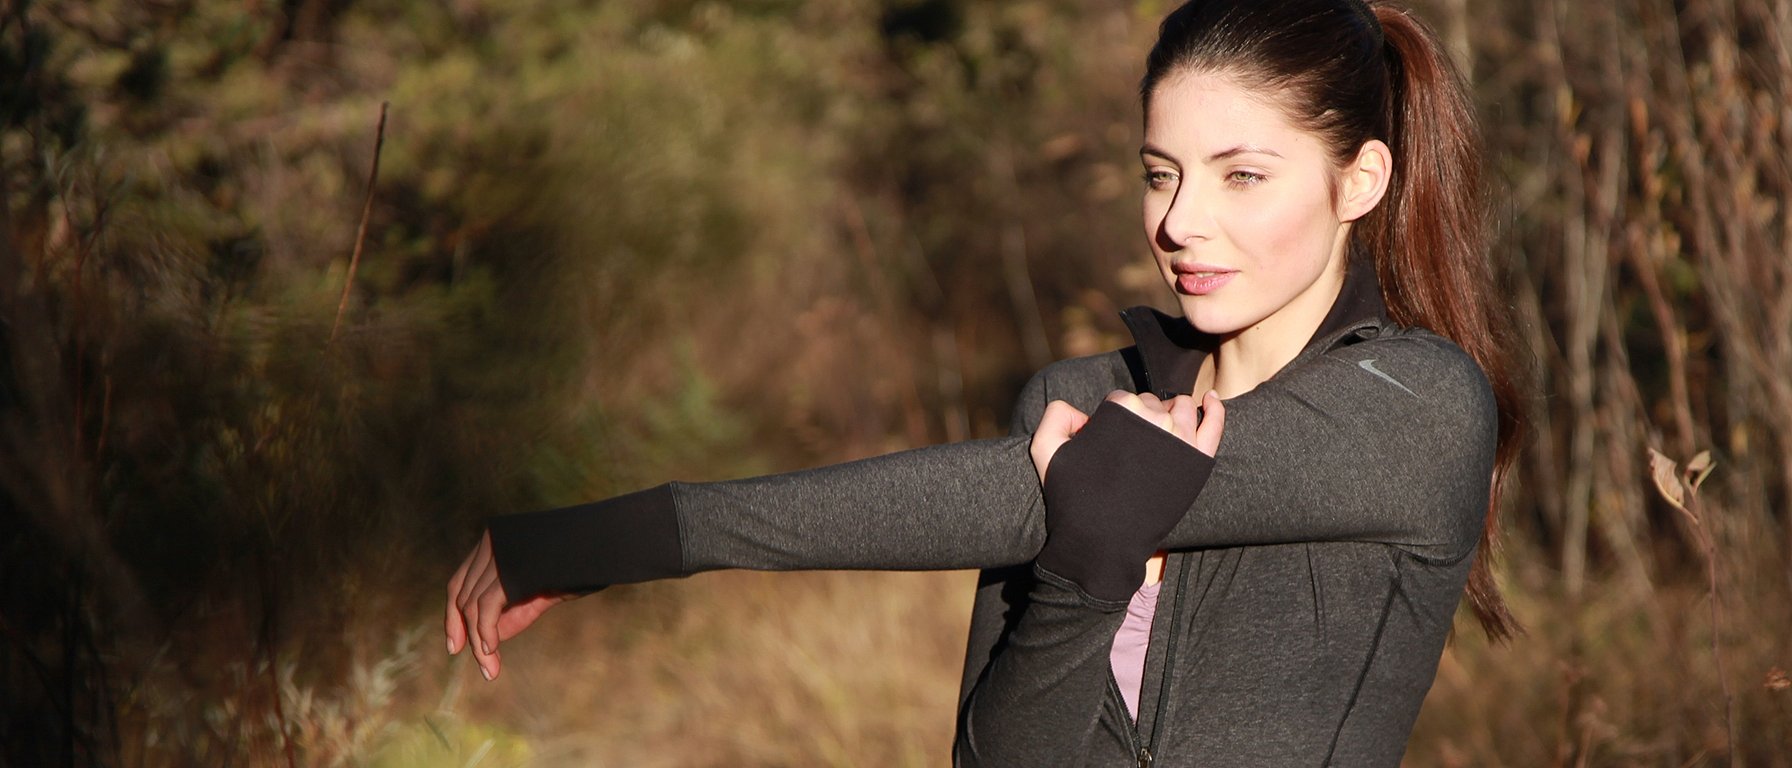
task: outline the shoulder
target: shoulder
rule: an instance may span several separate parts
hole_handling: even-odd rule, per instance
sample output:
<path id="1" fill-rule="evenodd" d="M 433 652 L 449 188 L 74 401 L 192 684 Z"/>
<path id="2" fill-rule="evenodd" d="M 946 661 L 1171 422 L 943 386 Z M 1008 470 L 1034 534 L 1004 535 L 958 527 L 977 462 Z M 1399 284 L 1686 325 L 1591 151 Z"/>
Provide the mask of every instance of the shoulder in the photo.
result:
<path id="1" fill-rule="evenodd" d="M 1333 408 L 1334 425 L 1362 436 L 1359 456 L 1375 458 L 1364 471 L 1397 490 L 1381 500 L 1384 504 L 1408 506 L 1417 526 L 1431 532 L 1428 540 L 1444 546 L 1430 554 L 1450 557 L 1473 550 L 1480 533 L 1489 492 L 1498 434 L 1498 406 L 1486 375 L 1472 357 L 1454 342 L 1426 329 L 1386 325 L 1371 337 L 1331 349 L 1307 366 L 1313 375 L 1300 392 L 1308 402 L 1324 402 Z"/>
<path id="2" fill-rule="evenodd" d="M 1497 437 L 1497 413 L 1488 381 L 1472 358 L 1452 342 L 1427 330 L 1383 324 L 1372 333 L 1361 333 L 1303 357 L 1254 390 L 1227 402 L 1226 434 L 1219 447 L 1217 470 L 1245 460 L 1242 471 L 1261 474 L 1247 463 L 1273 456 L 1294 471 L 1283 471 L 1278 480 L 1311 494 L 1315 504 L 1340 518 L 1380 524 L 1358 532 L 1366 538 L 1399 545 L 1404 551 L 1437 562 L 1453 562 L 1474 549 L 1484 523 Z"/>
<path id="3" fill-rule="evenodd" d="M 1349 343 L 1337 345 L 1295 370 L 1287 371 L 1287 378 L 1305 388 L 1320 388 L 1349 393 L 1361 407 L 1373 409 L 1380 404 L 1413 416 L 1424 415 L 1455 431 L 1491 434 L 1497 427 L 1497 407 L 1492 388 L 1483 370 L 1469 354 L 1452 341 L 1429 330 L 1387 323 Z"/>
<path id="4" fill-rule="evenodd" d="M 1470 355 L 1454 342 L 1425 328 L 1387 324 L 1372 336 L 1355 344 L 1342 347 L 1337 350 L 1360 356 L 1370 354 L 1384 356 L 1401 364 L 1413 367 L 1416 373 L 1438 381 L 1452 383 L 1465 388 L 1490 390 L 1486 375 Z"/>

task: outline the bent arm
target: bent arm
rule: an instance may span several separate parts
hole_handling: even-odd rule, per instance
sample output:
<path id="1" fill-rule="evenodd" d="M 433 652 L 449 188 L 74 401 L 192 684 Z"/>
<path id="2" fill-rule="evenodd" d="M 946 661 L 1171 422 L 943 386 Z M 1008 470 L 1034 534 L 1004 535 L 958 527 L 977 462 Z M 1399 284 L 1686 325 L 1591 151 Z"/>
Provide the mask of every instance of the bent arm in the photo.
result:
<path id="1" fill-rule="evenodd" d="M 1111 401 L 1100 406 L 1079 431 L 1052 456 L 1044 484 L 1049 539 L 1035 561 L 1029 596 L 1000 653 L 993 656 L 962 704 L 954 752 L 958 766 L 1088 765 L 1109 699 L 1109 650 L 1144 577 L 1146 562 L 1163 536 L 1200 494 L 1213 458 Z M 1135 454 L 1137 459 L 1117 464 L 1110 459 L 1113 453 Z M 1148 452 L 1131 451 L 1136 443 L 1156 446 Z M 1127 717 L 1115 711 L 1115 722 Z"/>
<path id="2" fill-rule="evenodd" d="M 1486 502 L 1495 414 L 1480 372 L 1449 344 L 1419 338 L 1337 352 L 1293 370 L 1227 406 L 1228 428 L 1207 483 L 1166 541 L 1169 546 L 1214 546 L 1328 539 L 1373 540 L 1395 545 L 1422 559 L 1454 560 L 1473 551 Z M 1131 722 L 1108 694 L 1109 653 L 1126 604 L 1111 593 L 1098 598 L 1047 570 L 1041 553 L 1024 607 L 1004 638 L 1004 647 L 968 676 L 954 748 L 955 763 L 962 766 L 1124 764 L 1134 759 L 1096 742 L 1097 730 Z M 1081 485 L 1113 496 L 1138 483 L 1111 476 L 1082 478 Z M 1055 512 L 1060 501 L 1047 488 L 1048 508 Z"/>

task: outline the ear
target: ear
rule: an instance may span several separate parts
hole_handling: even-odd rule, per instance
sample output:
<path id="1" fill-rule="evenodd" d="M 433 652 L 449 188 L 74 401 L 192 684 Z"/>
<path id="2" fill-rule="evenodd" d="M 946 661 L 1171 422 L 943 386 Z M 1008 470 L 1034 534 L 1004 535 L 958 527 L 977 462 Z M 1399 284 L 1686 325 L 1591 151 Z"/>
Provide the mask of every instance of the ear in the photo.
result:
<path id="1" fill-rule="evenodd" d="M 1382 140 L 1372 139 L 1361 147 L 1355 160 L 1344 167 L 1340 177 L 1340 193 L 1337 203 L 1339 220 L 1345 222 L 1354 221 L 1372 211 L 1384 196 L 1392 174 L 1392 161 L 1390 148 Z"/>

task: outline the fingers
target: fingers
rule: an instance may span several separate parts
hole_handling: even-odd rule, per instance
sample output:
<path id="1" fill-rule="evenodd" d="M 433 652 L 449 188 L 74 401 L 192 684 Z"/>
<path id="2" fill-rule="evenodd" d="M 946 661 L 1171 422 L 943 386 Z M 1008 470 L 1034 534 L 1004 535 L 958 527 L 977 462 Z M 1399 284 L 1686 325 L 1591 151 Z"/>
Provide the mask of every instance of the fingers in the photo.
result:
<path id="1" fill-rule="evenodd" d="M 1167 403 L 1151 393 L 1135 393 L 1114 389 L 1105 399 L 1126 408 L 1135 414 L 1167 431 L 1211 457 L 1217 455 L 1224 424 L 1224 406 L 1216 392 L 1210 391 L 1204 394 L 1199 402 L 1187 395 L 1178 395 Z M 1059 448 L 1087 423 L 1089 416 L 1064 401 L 1054 401 L 1048 404 L 1030 445 L 1030 452 L 1042 484 L 1051 459 Z"/>
<path id="2" fill-rule="evenodd" d="M 1225 406 L 1215 391 L 1209 391 L 1202 398 L 1204 416 L 1195 431 L 1192 443 L 1196 449 L 1210 456 L 1217 456 L 1225 421 Z"/>
<path id="3" fill-rule="evenodd" d="M 1124 407 L 1140 417 L 1168 431 L 1174 431 L 1171 409 L 1152 393 L 1132 393 L 1121 390 L 1111 391 L 1106 399 Z"/>
<path id="4" fill-rule="evenodd" d="M 495 679 L 499 671 L 498 645 L 500 640 L 499 624 L 505 611 L 507 600 L 491 552 L 489 531 L 480 541 L 449 583 L 450 599 L 446 614 L 447 646 L 450 654 L 458 653 L 461 648 L 470 647 L 483 676 L 488 680 Z"/>
<path id="5" fill-rule="evenodd" d="M 1172 399 L 1169 408 L 1171 420 L 1171 433 L 1190 445 L 1194 444 L 1200 419 L 1199 404 L 1194 398 L 1186 395 L 1180 395 Z"/>
<path id="6" fill-rule="evenodd" d="M 495 569 L 486 569 L 475 603 L 477 609 L 469 618 L 475 659 L 487 681 L 497 678 L 500 670 L 498 624 L 505 607 L 506 599 Z"/>
<path id="7" fill-rule="evenodd" d="M 451 637 L 458 637 L 460 643 L 465 644 L 477 639 L 468 636 L 469 631 L 474 627 L 477 591 L 485 577 L 485 572 L 491 565 L 489 549 L 489 533 L 486 533 L 469 556 L 465 573 L 461 580 L 460 588 L 454 598 L 460 618 L 461 630 L 451 633 Z"/>
<path id="8" fill-rule="evenodd" d="M 458 653 L 465 641 L 465 630 L 464 619 L 459 608 L 460 595 L 467 579 L 467 575 L 474 557 L 474 553 L 469 553 L 449 581 L 447 591 L 445 628 L 447 640 L 446 645 L 449 656 Z"/>
<path id="9" fill-rule="evenodd" d="M 1142 398 L 1149 395 L 1142 395 L 1124 390 L 1117 389 L 1110 392 L 1105 398 L 1108 402 L 1112 402 L 1122 406 L 1136 413 L 1140 413 L 1145 410 Z"/>
<path id="10" fill-rule="evenodd" d="M 477 580 L 477 575 L 489 560 L 490 541 L 489 532 L 486 532 L 448 583 L 449 603 L 446 616 L 447 648 L 450 655 L 456 654 L 466 643 L 466 629 L 468 625 L 464 611 Z"/>

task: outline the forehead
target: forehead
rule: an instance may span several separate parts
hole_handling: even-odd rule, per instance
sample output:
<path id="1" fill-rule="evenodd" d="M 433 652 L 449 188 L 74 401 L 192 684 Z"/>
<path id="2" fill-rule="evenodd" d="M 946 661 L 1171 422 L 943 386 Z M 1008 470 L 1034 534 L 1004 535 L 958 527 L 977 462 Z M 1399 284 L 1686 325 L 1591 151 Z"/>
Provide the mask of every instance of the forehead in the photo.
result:
<path id="1" fill-rule="evenodd" d="M 1262 88 L 1247 87 L 1228 74 L 1189 70 L 1164 79 L 1152 93 L 1144 125 L 1147 144 L 1168 151 L 1184 162 L 1192 162 L 1240 146 L 1266 148 L 1288 158 L 1320 154 L 1318 138 L 1290 123 L 1285 110 Z"/>

